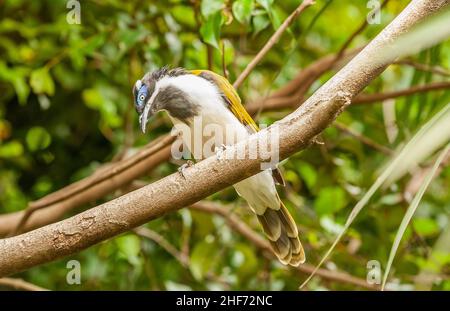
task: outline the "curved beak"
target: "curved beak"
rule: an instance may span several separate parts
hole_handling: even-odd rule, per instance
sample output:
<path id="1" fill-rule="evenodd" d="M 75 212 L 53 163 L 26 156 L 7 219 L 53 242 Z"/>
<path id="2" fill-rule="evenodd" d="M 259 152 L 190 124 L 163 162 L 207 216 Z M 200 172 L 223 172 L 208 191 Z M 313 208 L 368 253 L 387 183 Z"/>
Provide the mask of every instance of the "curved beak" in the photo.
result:
<path id="1" fill-rule="evenodd" d="M 139 116 L 139 121 L 142 132 L 145 134 L 146 130 L 146 125 L 148 121 L 148 120 L 152 115 L 151 110 L 150 112 L 151 104 L 152 103 L 147 103 L 143 111 Z"/>

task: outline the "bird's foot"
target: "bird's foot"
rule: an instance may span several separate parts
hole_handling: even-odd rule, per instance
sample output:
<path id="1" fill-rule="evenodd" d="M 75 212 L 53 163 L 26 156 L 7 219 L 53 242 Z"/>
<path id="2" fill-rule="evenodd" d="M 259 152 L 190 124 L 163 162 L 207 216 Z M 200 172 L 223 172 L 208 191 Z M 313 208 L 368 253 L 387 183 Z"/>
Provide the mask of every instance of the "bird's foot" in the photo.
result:
<path id="1" fill-rule="evenodd" d="M 221 160 L 223 159 L 223 154 L 227 147 L 225 144 L 221 144 L 221 146 L 220 147 L 216 147 L 214 148 L 214 152 L 217 156 L 218 159 Z"/>
<path id="2" fill-rule="evenodd" d="M 187 160 L 187 162 L 183 164 L 178 168 L 178 172 L 180 173 L 183 178 L 186 178 L 184 172 L 185 174 L 185 170 L 190 167 L 193 166 L 194 163 L 190 160 Z"/>

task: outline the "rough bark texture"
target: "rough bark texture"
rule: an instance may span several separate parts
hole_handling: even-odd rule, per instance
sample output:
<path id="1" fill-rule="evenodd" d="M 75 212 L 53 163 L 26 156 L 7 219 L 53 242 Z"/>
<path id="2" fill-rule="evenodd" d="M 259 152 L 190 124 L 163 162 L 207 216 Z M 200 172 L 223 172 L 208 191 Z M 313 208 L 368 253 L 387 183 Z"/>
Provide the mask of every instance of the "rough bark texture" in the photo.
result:
<path id="1" fill-rule="evenodd" d="M 131 157 L 116 163 L 108 164 L 98 172 L 88 177 L 32 203 L 30 206 L 36 209 L 27 220 L 22 227 L 20 231 L 25 232 L 48 224 L 61 219 L 63 215 L 75 208 L 99 199 L 119 188 L 146 174 L 154 168 L 167 160 L 170 156 L 170 143 L 172 141 L 168 135 L 160 141 L 154 143 L 150 143 L 147 147 Z M 14 231 L 22 220 L 27 211 L 23 211 L 6 214 L 0 216 L 0 237 L 6 236 Z"/>
<path id="2" fill-rule="evenodd" d="M 0 240 L 0 277 L 15 273 L 77 252 L 101 241 L 105 240 L 164 214 L 191 204 L 203 198 L 258 172 L 263 159 L 229 160 L 236 151 L 241 153 L 257 142 L 265 142 L 274 128 L 271 127 L 252 136 L 247 140 L 226 149 L 222 156 L 224 160 L 211 157 L 185 170 L 184 177 L 176 173 L 128 194 L 60 222 L 46 226 L 18 236 Z M 377 59 L 376 55 L 389 49 L 389 43 L 423 18 L 437 11 L 450 1 L 415 0 L 360 53 L 312 96 L 297 110 L 279 122 L 280 146 L 280 159 L 283 159 L 307 146 L 311 140 L 330 124 L 335 118 L 368 83 L 383 71 L 385 67 L 396 59 L 397 55 L 391 54 L 384 60 L 384 64 L 375 64 L 370 60 Z"/>

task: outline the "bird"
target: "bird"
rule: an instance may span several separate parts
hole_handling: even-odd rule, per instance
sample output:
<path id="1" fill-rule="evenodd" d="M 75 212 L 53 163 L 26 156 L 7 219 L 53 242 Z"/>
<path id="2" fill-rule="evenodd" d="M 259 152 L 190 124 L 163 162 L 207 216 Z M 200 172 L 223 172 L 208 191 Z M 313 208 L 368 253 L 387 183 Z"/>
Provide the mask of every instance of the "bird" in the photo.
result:
<path id="1" fill-rule="evenodd" d="M 190 130 L 191 137 L 183 132 L 182 139 L 195 160 L 201 160 L 208 156 L 204 154 L 194 155 L 195 143 L 205 144 L 204 136 L 199 143 L 191 138 L 196 135 L 195 131 L 204 130 L 208 126 L 215 126 L 222 131 L 218 134 L 214 133 L 220 141 L 226 141 L 227 137 L 235 135 L 241 140 L 258 131 L 258 126 L 242 105 L 239 95 L 226 78 L 212 71 L 206 70 L 189 70 L 179 67 L 173 69 L 166 66 L 147 73 L 133 85 L 133 92 L 135 109 L 139 116 L 139 121 L 142 132 L 145 133 L 149 119 L 159 111 L 165 111 L 175 126 L 182 126 Z M 305 262 L 305 253 L 299 238 L 298 228 L 293 218 L 279 196 L 275 184 L 285 185 L 281 173 L 277 167 L 273 169 L 266 169 L 233 185 L 238 195 L 244 198 L 256 216 L 269 242 L 274 253 L 280 262 L 285 265 L 297 266 Z M 216 154 L 227 147 L 226 143 L 213 147 Z M 196 118 L 201 118 L 202 124 L 200 128 L 195 127 Z"/>

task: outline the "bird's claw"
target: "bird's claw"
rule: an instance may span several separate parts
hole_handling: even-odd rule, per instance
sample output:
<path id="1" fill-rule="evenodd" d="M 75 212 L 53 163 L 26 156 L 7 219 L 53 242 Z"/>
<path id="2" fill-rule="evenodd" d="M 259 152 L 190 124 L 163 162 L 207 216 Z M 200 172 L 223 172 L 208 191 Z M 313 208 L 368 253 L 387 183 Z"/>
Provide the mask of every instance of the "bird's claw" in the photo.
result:
<path id="1" fill-rule="evenodd" d="M 187 160 L 187 162 L 183 164 L 178 168 L 178 172 L 180 173 L 183 178 L 186 178 L 184 173 L 186 169 L 190 167 L 194 164 L 191 160 Z"/>
<path id="2" fill-rule="evenodd" d="M 218 156 L 216 157 L 220 160 L 223 159 L 223 154 L 226 149 L 227 146 L 225 144 L 221 144 L 221 146 L 219 147 L 215 147 L 214 149 L 214 153 Z"/>

